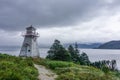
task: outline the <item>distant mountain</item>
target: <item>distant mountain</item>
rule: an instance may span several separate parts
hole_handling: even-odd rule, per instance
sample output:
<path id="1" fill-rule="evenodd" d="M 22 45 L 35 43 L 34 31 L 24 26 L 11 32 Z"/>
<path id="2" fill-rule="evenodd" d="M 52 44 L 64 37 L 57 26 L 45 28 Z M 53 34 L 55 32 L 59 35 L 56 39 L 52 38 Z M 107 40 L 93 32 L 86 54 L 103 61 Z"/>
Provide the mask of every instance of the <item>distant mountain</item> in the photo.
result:
<path id="1" fill-rule="evenodd" d="M 78 48 L 88 48 L 92 49 L 93 48 L 97 48 L 102 44 L 100 43 L 92 43 L 86 44 L 88 43 L 84 44 L 78 43 Z M 63 45 L 65 46 L 63 47 L 68 47 L 69 45 L 73 45 L 74 47 L 74 43 L 68 43 Z"/>
<path id="2" fill-rule="evenodd" d="M 107 42 L 99 46 L 98 49 L 120 49 L 120 41 L 109 41 L 111 42 Z"/>

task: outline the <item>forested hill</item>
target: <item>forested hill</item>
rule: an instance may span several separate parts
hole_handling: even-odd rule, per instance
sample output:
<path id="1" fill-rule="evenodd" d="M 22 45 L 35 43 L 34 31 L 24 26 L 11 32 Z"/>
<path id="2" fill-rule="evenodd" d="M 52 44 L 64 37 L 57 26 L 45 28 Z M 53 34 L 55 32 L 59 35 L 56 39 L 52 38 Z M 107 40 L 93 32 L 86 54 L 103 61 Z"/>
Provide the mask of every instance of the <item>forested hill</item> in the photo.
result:
<path id="1" fill-rule="evenodd" d="M 94 48 L 98 48 L 102 43 L 94 43 L 86 44 L 88 43 L 81 44 L 83 43 L 77 43 L 79 49 L 80 48 L 90 48 L 90 49 Z M 63 45 L 66 47 L 70 46 L 68 45 L 73 45 L 74 47 L 74 43 L 70 44 L 71 43 L 67 43 Z"/>
<path id="2" fill-rule="evenodd" d="M 120 49 L 120 41 L 109 41 L 111 42 L 107 42 L 99 46 L 98 49 Z"/>

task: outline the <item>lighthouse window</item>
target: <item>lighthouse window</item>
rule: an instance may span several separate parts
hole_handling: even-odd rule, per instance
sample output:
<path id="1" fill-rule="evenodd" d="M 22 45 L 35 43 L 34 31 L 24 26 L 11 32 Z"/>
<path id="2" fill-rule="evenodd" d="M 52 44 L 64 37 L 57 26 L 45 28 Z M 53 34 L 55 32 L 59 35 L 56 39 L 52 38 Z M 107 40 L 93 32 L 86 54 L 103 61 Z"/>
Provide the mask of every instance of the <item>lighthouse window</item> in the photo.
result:
<path id="1" fill-rule="evenodd" d="M 30 50 L 27 51 L 30 52 Z"/>

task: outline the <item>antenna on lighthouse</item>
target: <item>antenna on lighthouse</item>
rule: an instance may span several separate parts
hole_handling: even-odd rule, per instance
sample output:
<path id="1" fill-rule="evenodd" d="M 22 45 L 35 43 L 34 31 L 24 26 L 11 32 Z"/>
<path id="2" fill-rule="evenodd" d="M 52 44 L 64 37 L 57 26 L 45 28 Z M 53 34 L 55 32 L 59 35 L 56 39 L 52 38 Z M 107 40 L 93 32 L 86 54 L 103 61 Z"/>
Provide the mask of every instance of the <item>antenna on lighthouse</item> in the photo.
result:
<path id="1" fill-rule="evenodd" d="M 31 25 L 31 26 L 26 28 L 26 32 L 27 33 L 23 34 L 24 38 L 23 44 L 21 48 L 19 56 L 24 57 L 39 57 L 39 50 L 37 42 L 37 38 L 39 37 L 39 34 L 37 33 L 35 28 Z"/>

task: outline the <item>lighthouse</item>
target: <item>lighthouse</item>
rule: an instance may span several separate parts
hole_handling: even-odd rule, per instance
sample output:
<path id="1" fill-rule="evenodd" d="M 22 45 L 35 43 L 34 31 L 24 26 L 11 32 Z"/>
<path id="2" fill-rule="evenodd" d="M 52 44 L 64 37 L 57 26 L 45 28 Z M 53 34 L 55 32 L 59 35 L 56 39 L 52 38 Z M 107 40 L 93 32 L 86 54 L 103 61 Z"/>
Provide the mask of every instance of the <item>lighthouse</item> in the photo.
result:
<path id="1" fill-rule="evenodd" d="M 39 50 L 37 42 L 37 38 L 39 37 L 39 34 L 37 33 L 35 28 L 33 26 L 32 28 L 32 24 L 31 26 L 26 28 L 26 33 L 22 36 L 24 37 L 24 41 L 21 48 L 19 56 L 24 57 L 39 57 Z"/>

